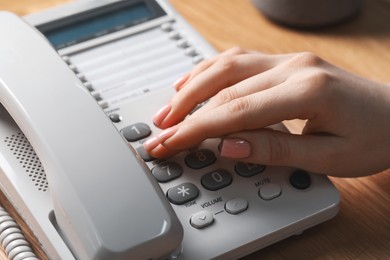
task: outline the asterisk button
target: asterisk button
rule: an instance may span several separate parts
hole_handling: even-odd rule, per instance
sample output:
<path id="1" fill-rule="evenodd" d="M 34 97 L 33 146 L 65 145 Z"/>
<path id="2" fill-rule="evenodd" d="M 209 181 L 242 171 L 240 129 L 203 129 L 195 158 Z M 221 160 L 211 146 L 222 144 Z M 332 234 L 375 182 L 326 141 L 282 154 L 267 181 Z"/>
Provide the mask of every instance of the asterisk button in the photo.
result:
<path id="1" fill-rule="evenodd" d="M 190 183 L 183 183 L 169 189 L 167 192 L 167 196 L 170 202 L 174 204 L 180 205 L 190 201 L 193 200 L 198 197 L 199 193 L 198 189 L 194 184 Z"/>

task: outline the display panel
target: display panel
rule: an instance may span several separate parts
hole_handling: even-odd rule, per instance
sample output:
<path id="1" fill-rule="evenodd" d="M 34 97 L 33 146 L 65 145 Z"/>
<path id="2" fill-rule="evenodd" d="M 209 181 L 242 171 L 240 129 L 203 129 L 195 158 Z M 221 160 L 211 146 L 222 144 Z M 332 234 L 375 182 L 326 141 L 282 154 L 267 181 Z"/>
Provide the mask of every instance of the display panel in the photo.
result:
<path id="1" fill-rule="evenodd" d="M 76 16 L 68 18 L 68 21 L 61 21 L 57 26 L 49 25 L 44 25 L 37 28 L 46 36 L 46 37 L 57 50 L 69 46 L 123 29 L 155 18 L 161 16 L 166 13 L 160 8 L 156 8 L 156 6 L 152 6 L 146 2 L 140 1 L 136 2 L 132 1 L 128 1 L 126 5 L 122 3 L 111 8 L 95 10 L 94 14 L 80 14 Z"/>

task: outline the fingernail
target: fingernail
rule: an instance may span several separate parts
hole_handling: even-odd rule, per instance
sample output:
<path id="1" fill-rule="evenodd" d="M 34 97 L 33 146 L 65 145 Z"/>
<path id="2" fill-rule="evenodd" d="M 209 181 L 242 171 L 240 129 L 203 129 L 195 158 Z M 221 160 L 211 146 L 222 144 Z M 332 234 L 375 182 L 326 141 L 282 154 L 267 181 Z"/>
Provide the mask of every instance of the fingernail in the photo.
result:
<path id="1" fill-rule="evenodd" d="M 173 83 L 173 88 L 177 91 L 179 90 L 182 85 L 186 82 L 189 77 L 189 74 L 185 74 Z"/>
<path id="2" fill-rule="evenodd" d="M 222 141 L 219 148 L 220 150 L 220 156 L 225 157 L 237 159 L 241 159 L 248 158 L 251 154 L 251 146 L 249 142 L 245 140 L 234 138 L 226 138 L 222 140 Z"/>
<path id="3" fill-rule="evenodd" d="M 178 128 L 176 127 L 172 127 L 170 128 L 169 128 L 163 131 L 159 134 L 157 138 L 158 138 L 159 143 L 163 144 L 165 141 L 171 137 L 177 132 Z"/>
<path id="4" fill-rule="evenodd" d="M 170 104 L 167 105 L 163 107 L 154 115 L 153 119 L 153 123 L 157 126 L 159 126 L 165 118 L 168 115 L 172 108 Z"/>
<path id="5" fill-rule="evenodd" d="M 146 151 L 150 151 L 154 149 L 159 144 L 159 140 L 158 140 L 157 136 L 153 136 L 155 137 L 150 138 L 143 143 L 143 145 Z"/>

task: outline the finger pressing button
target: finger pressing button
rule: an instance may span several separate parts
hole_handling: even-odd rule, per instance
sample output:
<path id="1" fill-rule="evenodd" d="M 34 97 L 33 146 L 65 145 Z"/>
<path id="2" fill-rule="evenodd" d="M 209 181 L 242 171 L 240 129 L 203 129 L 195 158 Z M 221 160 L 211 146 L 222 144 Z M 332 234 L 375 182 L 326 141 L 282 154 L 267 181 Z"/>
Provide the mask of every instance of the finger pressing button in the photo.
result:
<path id="1" fill-rule="evenodd" d="M 151 130 L 149 126 L 147 124 L 143 123 L 137 123 L 124 127 L 121 131 L 123 135 L 128 142 L 133 142 L 139 140 L 148 136 L 151 134 Z"/>

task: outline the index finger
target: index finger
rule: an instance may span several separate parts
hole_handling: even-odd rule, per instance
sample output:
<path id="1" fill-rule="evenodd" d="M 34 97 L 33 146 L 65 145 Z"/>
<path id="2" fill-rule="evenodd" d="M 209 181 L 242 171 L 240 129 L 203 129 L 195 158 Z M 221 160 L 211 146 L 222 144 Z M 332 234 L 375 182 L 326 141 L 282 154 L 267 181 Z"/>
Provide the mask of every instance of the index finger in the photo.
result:
<path id="1" fill-rule="evenodd" d="M 307 111 L 301 96 L 292 88 L 287 87 L 285 82 L 275 87 L 243 97 L 235 99 L 230 102 L 215 108 L 203 114 L 190 116 L 185 121 L 174 127 L 162 132 L 157 138 L 159 143 L 169 150 L 174 151 L 178 151 L 190 148 L 209 138 L 222 137 L 229 134 L 241 131 L 259 129 L 282 122 L 282 121 L 297 118 L 308 118 L 312 117 L 313 110 Z"/>
<path id="2" fill-rule="evenodd" d="M 289 55 L 268 55 L 260 53 L 252 53 L 250 54 L 243 54 L 236 56 L 224 56 L 217 60 L 208 68 L 187 81 L 182 89 L 171 99 L 170 106 L 170 111 L 164 119 L 160 122 L 155 122 L 156 125 L 161 128 L 166 128 L 176 124 L 181 121 L 199 104 L 209 99 L 223 89 L 231 86 L 245 79 L 271 69 L 278 65 L 282 61 L 284 61 Z"/>

